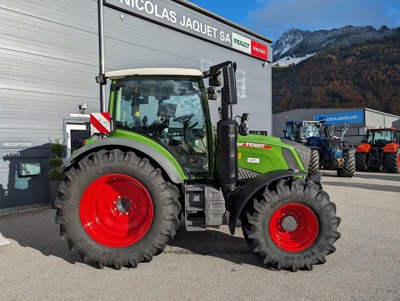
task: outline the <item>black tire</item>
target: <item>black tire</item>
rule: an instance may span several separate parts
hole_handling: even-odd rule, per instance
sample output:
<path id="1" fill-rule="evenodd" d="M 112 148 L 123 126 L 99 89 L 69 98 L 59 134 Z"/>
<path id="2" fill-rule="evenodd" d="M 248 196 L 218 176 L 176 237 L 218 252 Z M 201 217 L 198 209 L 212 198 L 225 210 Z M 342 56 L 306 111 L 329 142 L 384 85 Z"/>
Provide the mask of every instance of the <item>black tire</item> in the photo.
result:
<path id="1" fill-rule="evenodd" d="M 385 159 L 385 165 L 388 173 L 399 173 L 400 171 L 400 148 L 394 153 L 387 153 Z"/>
<path id="2" fill-rule="evenodd" d="M 147 158 L 140 158 L 133 152 L 124 152 L 118 149 L 109 151 L 103 150 L 90 154 L 81 160 L 67 172 L 66 178 L 60 186 L 56 205 L 57 209 L 56 221 L 60 226 L 61 239 L 66 239 L 71 250 L 79 252 L 84 261 L 97 263 L 99 267 L 112 266 L 119 270 L 122 266 L 136 267 L 139 262 L 146 261 L 151 261 L 153 256 L 161 253 L 173 238 L 179 226 L 179 221 L 178 217 L 181 211 L 181 207 L 178 200 L 179 192 L 175 186 L 165 181 L 160 170 L 153 167 Z M 111 247 L 96 240 L 83 227 L 80 215 L 83 210 L 80 206 L 85 197 L 84 193 L 97 180 L 106 177 L 113 177 L 113 175 L 132 178 L 146 189 L 148 198 L 152 204 L 151 217 L 148 223 L 148 229 L 139 235 L 140 239 L 132 244 L 119 247 Z M 99 201 L 90 199 L 95 204 Z"/>
<path id="3" fill-rule="evenodd" d="M 337 169 L 337 175 L 340 177 L 353 177 L 356 170 L 356 163 L 354 150 L 344 150 L 342 154 L 343 161 L 342 166 L 341 168 Z"/>
<path id="4" fill-rule="evenodd" d="M 319 171 L 320 164 L 320 160 L 319 153 L 317 149 L 312 149 L 311 152 L 311 157 L 308 172 L 309 176 L 316 175 Z"/>
<path id="5" fill-rule="evenodd" d="M 367 171 L 367 154 L 365 153 L 356 153 L 355 155 L 356 169 L 358 171 L 362 171 L 360 172 Z"/>
<path id="6" fill-rule="evenodd" d="M 314 264 L 321 264 L 326 262 L 325 256 L 335 251 L 334 243 L 341 236 L 337 229 L 340 222 L 340 218 L 336 216 L 336 207 L 334 203 L 330 202 L 328 194 L 324 191 L 320 190 L 316 184 L 299 179 L 291 180 L 280 180 L 272 191 L 267 188 L 262 192 L 255 196 L 246 208 L 245 214 L 242 215 L 242 227 L 244 235 L 250 249 L 264 264 L 277 270 L 286 269 L 290 270 L 294 272 L 300 269 L 306 269 L 311 270 Z M 314 218 L 318 221 L 317 225 L 318 230 L 315 234 L 315 240 L 311 240 L 309 246 L 304 246 L 306 249 L 298 251 L 293 250 L 289 251 L 275 243 L 270 233 L 271 221 L 275 215 L 281 211 L 284 206 L 290 206 L 294 204 L 305 208 L 314 214 Z"/>

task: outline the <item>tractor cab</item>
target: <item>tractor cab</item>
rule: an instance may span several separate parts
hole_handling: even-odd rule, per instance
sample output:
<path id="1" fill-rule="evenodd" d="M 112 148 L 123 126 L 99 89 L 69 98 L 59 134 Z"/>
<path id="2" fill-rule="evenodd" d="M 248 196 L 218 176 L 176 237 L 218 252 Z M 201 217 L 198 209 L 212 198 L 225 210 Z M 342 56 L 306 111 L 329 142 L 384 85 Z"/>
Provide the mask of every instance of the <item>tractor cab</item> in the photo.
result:
<path id="1" fill-rule="evenodd" d="M 399 132 L 394 128 L 383 128 L 379 129 L 368 129 L 367 132 L 365 139 L 362 141 L 364 142 L 372 145 L 385 147 L 384 146 L 389 143 L 396 142 L 398 143 L 399 137 Z"/>
<path id="2" fill-rule="evenodd" d="M 289 140 L 298 142 L 303 143 L 307 142 L 308 138 L 313 137 L 321 137 L 321 127 L 320 122 L 316 121 L 286 121 L 286 130 L 284 130 L 284 137 Z"/>
<path id="3" fill-rule="evenodd" d="M 153 70 L 146 69 L 124 70 L 106 74 L 113 82 L 111 88 L 110 113 L 115 122 L 116 132 L 110 135 L 116 137 L 123 135 L 130 136 L 133 132 L 154 140 L 167 149 L 174 155 L 187 173 L 193 175 L 209 174 L 209 153 L 208 136 L 211 131 L 210 118 L 206 100 L 207 96 L 202 79 L 202 72 L 195 70 L 169 68 Z"/>

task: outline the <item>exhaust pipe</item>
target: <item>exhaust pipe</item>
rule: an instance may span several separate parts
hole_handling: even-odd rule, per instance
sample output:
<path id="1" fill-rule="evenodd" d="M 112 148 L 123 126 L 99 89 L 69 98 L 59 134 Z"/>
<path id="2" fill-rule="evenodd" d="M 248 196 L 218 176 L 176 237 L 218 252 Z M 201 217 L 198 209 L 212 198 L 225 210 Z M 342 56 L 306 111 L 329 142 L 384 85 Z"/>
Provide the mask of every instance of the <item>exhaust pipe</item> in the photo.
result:
<path id="1" fill-rule="evenodd" d="M 237 146 L 238 124 L 233 118 L 233 111 L 232 109 L 233 105 L 237 104 L 237 94 L 235 74 L 235 66 L 226 66 L 222 69 L 223 73 L 224 85 L 222 89 L 221 114 L 222 119 L 217 123 L 218 151 L 217 157 L 218 171 L 219 172 L 218 177 L 221 188 L 228 190 L 233 190 L 236 186 L 238 175 L 238 155 Z"/>

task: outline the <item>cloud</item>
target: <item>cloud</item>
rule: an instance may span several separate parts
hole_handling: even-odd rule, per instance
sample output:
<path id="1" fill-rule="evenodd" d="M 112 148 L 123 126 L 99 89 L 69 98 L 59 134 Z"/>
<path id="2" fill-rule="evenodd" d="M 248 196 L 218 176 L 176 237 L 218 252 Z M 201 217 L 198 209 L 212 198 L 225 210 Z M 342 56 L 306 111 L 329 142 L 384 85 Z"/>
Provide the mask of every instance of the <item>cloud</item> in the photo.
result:
<path id="1" fill-rule="evenodd" d="M 247 16 L 247 20 L 248 26 L 274 40 L 278 38 L 287 30 L 291 28 L 296 28 L 306 30 L 329 29 L 342 27 L 348 25 L 359 26 L 370 25 L 378 28 L 383 25 L 390 27 L 396 27 L 400 25 L 400 3 L 396 0 L 383 0 L 379 1 L 373 0 L 335 0 L 331 1 L 311 0 L 269 0 L 259 9 L 250 11 Z"/>

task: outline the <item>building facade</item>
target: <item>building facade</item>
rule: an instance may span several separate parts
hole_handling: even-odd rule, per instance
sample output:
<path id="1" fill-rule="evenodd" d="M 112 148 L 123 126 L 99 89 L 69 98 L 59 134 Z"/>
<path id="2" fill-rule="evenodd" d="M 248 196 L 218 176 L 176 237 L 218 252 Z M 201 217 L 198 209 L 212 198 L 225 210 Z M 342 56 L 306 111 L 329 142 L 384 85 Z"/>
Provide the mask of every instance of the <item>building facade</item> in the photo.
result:
<path id="1" fill-rule="evenodd" d="M 58 139 L 71 148 L 72 138 L 85 128 L 81 118 L 71 118 L 71 113 L 79 114 L 78 105 L 88 103 L 87 113 L 99 111 L 99 88 L 94 79 L 99 72 L 98 29 L 97 0 L 35 0 L 31 1 L 15 0 L 11 1 L 0 1 L 0 116 L 0 211 L 13 207 L 42 205 L 49 202 L 47 174 L 50 142 Z M 158 67 L 194 68 L 206 71 L 210 66 L 229 60 L 237 63 L 237 82 L 239 101 L 234 113 L 247 112 L 251 114 L 250 126 L 251 130 L 272 132 L 271 89 L 271 66 L 267 63 L 273 60 L 270 40 L 185 1 L 179 0 L 164 1 L 160 0 L 135 1 L 127 0 L 104 0 L 105 63 L 106 71 L 131 68 Z M 214 123 L 218 120 L 218 101 L 210 103 Z"/>

